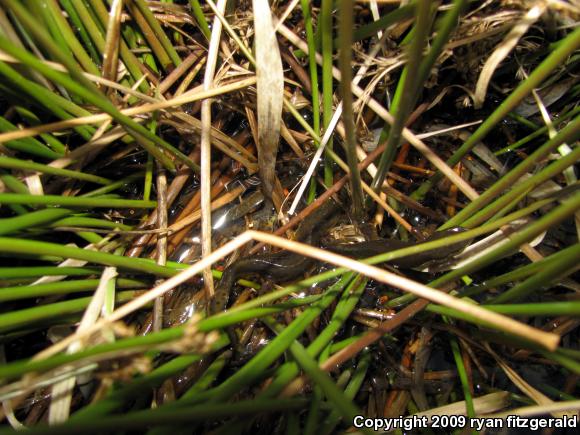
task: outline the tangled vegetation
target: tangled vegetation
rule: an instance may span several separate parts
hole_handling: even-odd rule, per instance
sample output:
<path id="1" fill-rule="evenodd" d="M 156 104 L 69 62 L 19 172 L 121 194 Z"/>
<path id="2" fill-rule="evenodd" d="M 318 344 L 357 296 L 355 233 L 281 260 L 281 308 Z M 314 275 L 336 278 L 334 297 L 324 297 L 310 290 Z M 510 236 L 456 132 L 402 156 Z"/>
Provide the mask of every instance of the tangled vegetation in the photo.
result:
<path id="1" fill-rule="evenodd" d="M 0 389 L 2 434 L 27 427 L 30 433 L 150 432 L 155 433 L 329 433 L 362 431 L 354 417 L 387 418 L 402 434 L 406 422 L 437 421 L 445 432 L 462 426 L 478 430 L 476 418 L 514 415 L 549 417 L 552 425 L 562 425 L 577 415 L 580 371 L 578 259 L 580 255 L 580 196 L 575 168 L 580 156 L 579 80 L 580 7 L 575 0 L 323 1 L 215 0 L 0 0 Z"/>

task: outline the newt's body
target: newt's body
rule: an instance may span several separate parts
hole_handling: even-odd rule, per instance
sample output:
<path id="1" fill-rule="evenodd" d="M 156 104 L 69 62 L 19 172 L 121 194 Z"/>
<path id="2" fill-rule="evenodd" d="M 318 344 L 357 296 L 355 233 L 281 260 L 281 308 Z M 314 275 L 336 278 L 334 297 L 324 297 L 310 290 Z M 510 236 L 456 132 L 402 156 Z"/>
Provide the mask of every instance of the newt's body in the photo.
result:
<path id="1" fill-rule="evenodd" d="M 240 259 L 232 264 L 225 270 L 210 304 L 210 314 L 215 314 L 227 309 L 231 291 L 235 282 L 240 278 L 252 274 L 260 274 L 278 282 L 286 282 L 300 277 L 315 262 L 312 258 L 286 251 L 269 254 L 257 255 L 251 258 Z M 335 253 L 355 258 L 365 258 L 407 247 L 416 245 L 418 243 L 393 239 L 380 239 L 350 244 L 340 243 L 327 244 L 324 248 Z M 299 227 L 296 233 L 295 240 L 317 246 L 324 230 L 328 228 L 327 221 L 340 210 L 338 206 L 334 201 L 327 201 L 304 220 Z M 393 260 L 390 264 L 404 268 L 410 268 L 417 267 L 429 261 L 443 259 L 463 249 L 470 242 L 466 241 L 452 244 L 441 248 L 420 253 L 399 259 Z M 435 233 L 426 241 L 430 241 L 464 230 L 458 227 L 444 232 Z"/>

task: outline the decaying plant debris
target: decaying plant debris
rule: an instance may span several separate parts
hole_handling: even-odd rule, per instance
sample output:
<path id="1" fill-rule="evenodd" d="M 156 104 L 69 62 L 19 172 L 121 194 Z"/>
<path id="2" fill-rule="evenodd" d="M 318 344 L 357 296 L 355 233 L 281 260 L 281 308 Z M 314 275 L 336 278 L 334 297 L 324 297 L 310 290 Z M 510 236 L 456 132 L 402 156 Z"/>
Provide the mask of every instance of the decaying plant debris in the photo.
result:
<path id="1" fill-rule="evenodd" d="M 574 0 L 530 1 L 240 1 L 55 0 L 27 1 L 0 1 L 0 359 L 0 394 L 3 431 L 28 428 L 34 433 L 122 432 L 245 433 L 330 433 L 359 430 L 353 417 L 388 418 L 456 415 L 470 418 L 542 415 L 559 427 L 577 414 L 580 349 L 578 345 L 580 200 L 576 168 L 579 158 L 579 5 Z"/>

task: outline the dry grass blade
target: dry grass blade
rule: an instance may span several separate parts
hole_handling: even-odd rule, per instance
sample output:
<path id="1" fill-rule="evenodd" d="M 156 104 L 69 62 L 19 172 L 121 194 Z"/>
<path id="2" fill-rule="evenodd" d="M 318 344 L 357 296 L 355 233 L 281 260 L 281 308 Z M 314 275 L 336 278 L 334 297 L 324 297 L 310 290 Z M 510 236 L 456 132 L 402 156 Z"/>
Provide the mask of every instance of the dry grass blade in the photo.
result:
<path id="1" fill-rule="evenodd" d="M 136 107 L 120 110 L 123 115 L 132 116 L 145 114 L 160 110 L 173 108 L 197 101 L 242 89 L 252 85 L 256 83 L 256 77 L 250 77 L 205 91 L 201 90 L 201 87 L 196 88 L 178 97 L 169 100 L 146 104 Z M 98 124 L 111 119 L 110 115 L 102 113 L 73 119 L 65 121 L 54 122 L 25 129 L 12 131 L 0 134 L 0 143 L 23 138 L 34 136 L 42 133 L 46 133 L 88 124 Z"/>
<path id="2" fill-rule="evenodd" d="M 55 424 L 62 423 L 68 419 L 72 400 L 72 391 L 76 382 L 76 377 L 74 376 L 63 380 L 53 385 L 52 390 L 52 398 L 49 409 L 49 424 Z M 117 270 L 113 267 L 108 267 L 103 270 L 99 284 L 88 307 L 87 308 L 77 329 L 77 333 L 85 330 L 95 323 L 99 317 L 105 300 L 105 293 L 109 282 L 117 276 Z M 68 348 L 69 353 L 74 353 L 82 348 L 81 342 L 73 342 Z"/>
<path id="3" fill-rule="evenodd" d="M 270 8 L 267 0 L 253 0 L 253 4 L 255 31 L 257 91 L 258 158 L 260 175 L 264 194 L 272 200 L 275 183 L 275 167 L 278 145 L 283 102 L 284 80 L 281 57 L 272 21 Z"/>
<path id="4" fill-rule="evenodd" d="M 157 224 L 159 232 L 157 235 L 157 264 L 162 265 L 166 265 L 167 255 L 167 227 L 168 223 L 167 186 L 167 178 L 164 169 L 158 164 L 157 187 L 158 196 L 157 219 Z M 162 329 L 163 325 L 163 298 L 160 297 L 155 300 L 153 314 L 153 330 L 158 331 Z"/>
<path id="5" fill-rule="evenodd" d="M 7 421 L 13 429 L 17 430 L 21 430 L 26 428 L 17 418 L 14 413 L 14 408 L 11 401 L 8 399 L 2 399 L 2 407 L 0 413 L 0 419 L 3 413 Z M 5 346 L 1 344 L 0 349 L 0 364 L 6 364 Z"/>
<path id="6" fill-rule="evenodd" d="M 117 77 L 119 44 L 121 21 L 121 14 L 123 6 L 123 0 L 114 0 L 111 5 L 111 9 L 109 15 L 109 20 L 107 28 L 107 32 L 103 59 L 104 59 L 102 69 L 103 77 L 108 80 L 115 81 Z"/>
<path id="7" fill-rule="evenodd" d="M 476 87 L 474 97 L 474 106 L 479 109 L 483 104 L 487 91 L 488 86 L 494 72 L 500 63 L 513 49 L 522 36 L 524 35 L 532 24 L 537 21 L 546 9 L 546 4 L 542 1 L 535 4 L 521 20 L 513 28 L 498 47 L 493 52 L 486 62 L 480 74 Z"/>
<path id="8" fill-rule="evenodd" d="M 202 222 L 201 226 L 202 254 L 207 257 L 211 252 L 211 178 L 211 99 L 206 99 L 202 101 L 201 112 L 201 183 L 200 187 L 201 197 L 201 214 Z M 210 41 L 203 86 L 203 91 L 209 91 L 213 86 L 222 28 L 221 23 L 217 17 L 214 20 Z M 204 281 L 206 292 L 206 296 L 208 299 L 212 297 L 214 292 L 213 281 L 213 277 L 209 268 L 203 271 Z M 223 0 L 219 0 L 218 7 L 220 13 L 224 13 L 226 2 Z"/>

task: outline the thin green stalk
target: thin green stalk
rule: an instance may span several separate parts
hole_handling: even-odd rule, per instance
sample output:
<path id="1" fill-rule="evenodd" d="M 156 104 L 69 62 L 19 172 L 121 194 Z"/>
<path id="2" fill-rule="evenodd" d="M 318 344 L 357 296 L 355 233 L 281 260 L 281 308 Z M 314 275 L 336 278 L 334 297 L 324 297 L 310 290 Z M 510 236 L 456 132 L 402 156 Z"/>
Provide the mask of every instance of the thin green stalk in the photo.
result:
<path id="1" fill-rule="evenodd" d="M 417 82 L 421 84 L 427 80 L 431 72 L 432 68 L 445 46 L 449 41 L 450 36 L 457 26 L 459 22 L 460 16 L 467 6 L 469 0 L 454 0 L 453 6 L 444 16 L 437 28 L 435 37 L 432 42 L 429 50 L 422 61 L 417 76 Z M 417 87 L 419 91 L 422 87 Z M 416 101 L 418 96 L 414 96 Z"/>
<path id="2" fill-rule="evenodd" d="M 324 330 L 312 341 L 307 348 L 308 354 L 313 358 L 320 354 L 344 324 L 356 306 L 366 286 L 367 280 L 354 279 L 343 294 L 334 311 L 331 320 Z M 274 379 L 260 397 L 276 397 L 280 394 L 284 387 L 290 383 L 299 373 L 300 368 L 297 363 L 292 361 L 286 363 L 277 370 Z"/>
<path id="3" fill-rule="evenodd" d="M 360 389 L 365 378 L 370 365 L 371 353 L 368 351 L 363 352 L 355 370 L 349 382 L 344 391 L 345 398 L 352 401 Z M 333 409 L 325 420 L 325 424 L 321 430 L 322 434 L 326 435 L 331 433 L 335 433 L 335 429 L 340 421 L 340 414 L 337 409 Z"/>
<path id="4" fill-rule="evenodd" d="M 509 203 L 516 205 L 514 201 L 516 198 L 521 197 L 524 193 L 532 190 L 546 181 L 559 174 L 565 169 L 577 163 L 580 158 L 580 147 L 577 147 L 569 154 L 558 159 L 528 179 L 518 184 L 504 195 L 475 214 L 464 222 L 463 226 L 469 228 L 480 224 L 493 216 L 497 217 L 502 215 L 497 212 L 501 211 L 505 212 Z"/>
<path id="5" fill-rule="evenodd" d="M 576 118 L 558 133 L 554 138 L 550 139 L 537 149 L 508 173 L 501 177 L 494 185 L 490 187 L 479 197 L 473 201 L 441 227 L 441 229 L 447 229 L 462 224 L 463 222 L 492 201 L 500 194 L 504 193 L 507 189 L 514 185 L 523 175 L 532 170 L 535 165 L 556 149 L 563 143 L 571 143 L 577 139 L 580 135 L 580 119 Z"/>
<path id="6" fill-rule="evenodd" d="M 353 8 L 354 4 L 353 0 L 344 0 L 340 3 L 339 10 L 339 64 L 341 75 L 340 87 L 343 106 L 343 120 L 345 132 L 345 148 L 350 175 L 350 179 L 353 215 L 357 221 L 361 221 L 364 213 L 363 194 L 361 182 L 360 172 L 358 168 L 358 160 L 356 154 L 356 134 L 353 109 L 353 98 L 351 89 L 352 75 L 352 42 L 354 22 L 353 15 Z"/>
<path id="7" fill-rule="evenodd" d="M 552 282 L 560 280 L 564 278 L 574 271 L 577 267 L 580 256 L 580 242 L 561 251 L 562 256 L 558 257 L 558 261 L 552 261 L 545 265 L 541 270 L 524 281 L 505 292 L 491 299 L 488 303 L 496 304 L 505 303 L 511 301 L 524 299 L 540 289 L 548 287 Z"/>
<path id="8" fill-rule="evenodd" d="M 564 250 L 555 253 L 536 262 L 533 262 L 506 273 L 487 280 L 480 284 L 465 288 L 460 292 L 461 296 L 471 296 L 479 294 L 489 289 L 524 279 L 538 272 L 548 265 L 559 260 L 565 256 L 561 255 L 568 250 Z"/>
<path id="9" fill-rule="evenodd" d="M 53 195 L 46 195 L 42 196 L 13 193 L 0 193 L 0 203 L 7 204 L 44 205 L 52 205 L 63 206 L 80 207 L 123 208 L 153 208 L 157 205 L 156 201 L 133 200 L 125 199 L 99 198 L 71 197 Z"/>
<path id="10" fill-rule="evenodd" d="M 182 400 L 166 406 L 186 407 L 206 401 L 218 402 L 228 399 L 243 388 L 254 383 L 265 375 L 265 371 L 304 331 L 307 326 L 325 309 L 334 301 L 338 293 L 342 291 L 348 281 L 344 278 L 329 288 L 321 299 L 307 308 L 289 325 L 254 357 L 234 374 L 217 387 L 188 400 Z"/>
<path id="11" fill-rule="evenodd" d="M 108 185 L 104 186 L 81 195 L 78 196 L 82 197 L 93 197 L 103 195 L 116 190 L 129 184 L 132 182 L 143 178 L 144 174 L 143 172 L 137 172 L 139 173 L 132 174 L 117 181 L 112 182 Z M 147 199 L 144 195 L 144 199 Z"/>
<path id="12" fill-rule="evenodd" d="M 570 394 L 564 392 L 550 385 L 541 382 L 538 386 L 541 391 L 545 393 L 558 400 L 565 401 L 578 400 L 578 398 Z"/>
<path id="13" fill-rule="evenodd" d="M 231 351 L 227 351 L 221 353 L 210 365 L 192 387 L 187 390 L 178 400 L 191 398 L 206 391 L 216 380 L 224 367 L 231 357 Z M 159 428 L 147 431 L 147 435 L 165 434 L 169 431 L 175 435 L 187 434 L 189 431 L 178 428 L 159 427 Z M 231 422 L 226 425 L 230 428 L 229 433 L 235 433 L 238 432 L 234 429 L 235 425 Z"/>
<path id="14" fill-rule="evenodd" d="M 362 333 L 361 335 L 353 336 L 342 340 L 338 342 L 334 343 L 328 347 L 328 351 L 329 355 L 336 353 L 357 341 L 362 337 Z"/>
<path id="15" fill-rule="evenodd" d="M 14 233 L 20 230 L 43 225 L 59 219 L 73 212 L 70 210 L 58 208 L 59 209 L 51 208 L 27 213 L 20 216 L 0 219 L 0 235 L 2 235 Z"/>
<path id="16" fill-rule="evenodd" d="M 153 29 L 155 36 L 163 48 L 173 64 L 176 67 L 181 64 L 181 60 L 173 45 L 165 33 L 159 22 L 155 17 L 149 8 L 149 6 L 142 0 L 135 0 L 134 4 L 135 4 L 151 28 Z M 164 65 L 165 69 L 168 65 Z"/>
<path id="17" fill-rule="evenodd" d="M 29 194 L 28 187 L 17 178 L 12 175 L 8 174 L 2 174 L 0 171 L 0 179 L 6 186 L 10 190 L 15 193 L 22 194 Z"/>
<path id="18" fill-rule="evenodd" d="M 100 54 L 92 40 L 88 32 L 84 22 L 79 15 L 76 10 L 72 5 L 70 0 L 60 0 L 60 2 L 69 19 L 79 35 L 82 42 L 82 46 L 88 51 L 93 63 L 98 64 L 102 61 Z"/>
<path id="19" fill-rule="evenodd" d="M 456 150 L 452 156 L 446 163 L 450 166 L 454 166 L 476 145 L 487 136 L 488 133 L 534 89 L 539 87 L 544 79 L 548 78 L 559 65 L 567 59 L 569 55 L 580 48 L 580 28 L 578 28 L 568 34 L 542 63 L 515 89 L 479 127 L 460 148 Z M 420 199 L 441 179 L 442 175 L 438 172 L 423 184 L 410 196 L 414 199 Z"/>
<path id="20" fill-rule="evenodd" d="M 59 168 L 24 160 L 8 157 L 0 156 L 0 168 L 15 169 L 59 176 L 91 182 L 93 183 L 107 185 L 111 183 L 112 181 L 103 177 L 98 176 L 77 171 Z"/>
<path id="21" fill-rule="evenodd" d="M 307 0 L 301 0 L 301 6 L 304 19 L 307 43 L 309 47 L 309 65 L 310 79 L 312 91 L 311 93 L 312 101 L 313 129 L 318 132 L 320 132 L 320 110 L 319 95 L 318 76 L 316 58 L 316 47 L 312 23 L 312 18 L 310 8 L 310 2 Z"/>
<path id="22" fill-rule="evenodd" d="M 39 136 L 45 141 L 46 145 L 59 154 L 59 158 L 60 157 L 67 153 L 68 149 L 59 139 L 52 134 L 46 133 L 41 133 Z M 26 108 L 22 106 L 16 106 L 15 109 L 18 114 L 31 125 L 40 125 L 45 122 L 39 118 L 37 114 Z M 36 138 L 25 138 L 25 140 L 31 140 L 36 141 Z"/>
<path id="23" fill-rule="evenodd" d="M 211 34 L 208 23 L 198 0 L 189 0 L 189 3 L 192 10 L 193 15 L 198 25 L 199 29 L 208 41 L 210 40 Z"/>
<path id="24" fill-rule="evenodd" d="M 323 107 L 323 126 L 326 131 L 332 118 L 333 106 L 333 77 L 332 73 L 333 61 L 333 44 L 332 40 L 333 28 L 333 0 L 322 0 L 319 18 L 319 27 L 321 30 L 322 64 Z M 333 163 L 329 155 L 325 153 L 324 182 L 328 188 L 333 184 L 334 178 Z M 331 138 L 326 145 L 326 149 L 333 150 L 333 141 Z M 309 56 L 312 54 L 309 50 Z"/>
<path id="25" fill-rule="evenodd" d="M 231 313 L 228 311 L 219 316 L 212 316 L 204 320 L 203 327 L 211 330 L 218 329 L 222 329 L 232 325 L 238 324 L 251 319 L 256 319 L 275 314 L 285 311 L 319 302 L 322 298 L 319 294 L 304 298 L 297 298 L 284 302 L 268 306 L 257 308 L 250 308 L 242 311 L 238 311 Z"/>
<path id="26" fill-rule="evenodd" d="M 64 218 L 54 222 L 49 225 L 52 227 L 78 227 L 101 228 L 117 229 L 123 231 L 130 231 L 133 227 L 113 221 L 102 219 L 92 218 L 88 217 L 74 216 L 72 217 Z"/>
<path id="27" fill-rule="evenodd" d="M 306 204 L 310 204 L 315 200 L 316 196 L 317 180 L 313 178 L 310 180 L 308 193 L 306 202 L 308 203 Z"/>
<path id="28" fill-rule="evenodd" d="M 101 64 L 103 60 L 103 55 L 105 48 L 105 40 L 104 29 L 99 23 L 93 13 L 90 12 L 85 2 L 80 2 L 69 0 L 63 0 L 62 3 L 67 12 L 71 17 L 74 16 L 78 17 L 77 24 L 79 24 L 81 28 L 85 30 L 97 54 L 96 59 L 96 64 Z"/>
<path id="29" fill-rule="evenodd" d="M 536 124 L 528 119 L 516 113 L 510 113 L 508 116 L 519 123 L 523 126 L 532 131 L 536 131 L 541 127 Z"/>
<path id="30" fill-rule="evenodd" d="M 334 403 L 334 409 L 342 416 L 343 420 L 349 424 L 353 421 L 354 417 L 362 413 L 358 408 L 344 393 L 331 378 L 329 374 L 321 370 L 316 360 L 313 359 L 299 342 L 294 341 L 290 344 L 289 349 L 294 359 L 304 371 L 313 383 L 319 387 L 325 395 L 328 401 Z M 278 327 L 273 320 L 269 319 L 263 320 L 280 335 L 284 331 L 283 327 Z"/>
<path id="31" fill-rule="evenodd" d="M 562 366 L 564 368 L 568 370 L 573 374 L 580 375 L 580 363 L 577 361 L 570 358 L 560 349 L 555 352 L 549 352 L 543 349 L 539 349 L 538 353 Z"/>
<path id="32" fill-rule="evenodd" d="M 59 95 L 51 92 L 47 89 L 27 79 L 5 63 L 0 60 L 0 74 L 7 78 L 10 82 L 26 95 L 30 96 L 34 101 L 40 103 L 40 105 L 56 115 L 59 119 L 66 120 L 74 118 L 74 116 L 84 116 L 90 113 L 80 108 Z M 87 141 L 91 139 L 94 129 L 88 126 L 78 126 L 73 129 L 82 136 Z M 11 44 L 0 36 L 0 45 L 3 49 L 6 43 Z"/>
<path id="33" fill-rule="evenodd" d="M 193 397 L 198 394 L 208 389 L 215 381 L 222 370 L 225 366 L 229 359 L 228 352 L 224 352 L 217 357 L 204 372 L 202 376 L 196 381 L 194 385 L 185 392 L 182 397 L 187 398 Z"/>
<path id="34" fill-rule="evenodd" d="M 493 215 L 486 222 L 492 222 L 500 218 L 511 211 L 511 210 L 516 209 L 521 202 L 525 200 L 527 196 L 530 192 L 528 191 L 520 191 L 517 195 L 513 195 L 509 200 L 506 199 L 503 207 L 499 207 L 499 210 L 493 213 Z M 467 226 L 467 222 L 464 224 Z"/>
<path id="35" fill-rule="evenodd" d="M 28 429 L 30 435 L 75 435 L 79 433 L 110 432 L 143 430 L 149 427 L 177 424 L 183 425 L 187 423 L 200 422 L 211 420 L 221 420 L 228 417 L 237 416 L 248 416 L 260 414 L 303 409 L 309 404 L 307 399 L 281 399 L 276 401 L 244 400 L 226 405 L 208 403 L 189 409 L 169 409 L 165 406 L 151 410 L 146 413 L 142 412 L 127 413 L 115 416 L 110 416 L 106 419 L 99 418 L 68 422 L 60 425 L 49 426 L 38 426 Z M 11 431 L 1 430 L 0 434 L 14 433 Z"/>
<path id="36" fill-rule="evenodd" d="M 80 237 L 89 243 L 92 244 L 96 245 L 102 242 L 103 238 L 103 237 L 93 232 L 85 231 L 80 231 L 75 234 Z"/>
<path id="37" fill-rule="evenodd" d="M 147 200 L 150 199 L 151 191 L 152 191 L 153 179 L 154 165 L 153 156 L 149 155 L 146 163 L 145 170 L 145 176 L 143 182 L 143 198 Z"/>
<path id="38" fill-rule="evenodd" d="M 123 38 L 121 38 L 119 42 L 119 55 L 124 64 L 136 83 L 138 81 L 143 77 L 142 65 L 133 53 Z M 87 10 L 87 14 L 92 13 L 91 21 L 95 23 L 95 27 L 98 28 L 98 33 L 97 37 L 101 39 L 104 48 L 104 29 L 106 29 L 108 25 L 108 21 L 109 13 L 101 0 L 88 0 L 88 2 L 91 7 L 90 11 Z M 143 80 L 138 88 L 142 91 L 146 93 L 150 91 L 150 86 L 148 80 Z M 74 4 L 80 11 L 80 7 L 85 4 L 82 2 L 74 2 Z M 103 50 L 101 47 L 100 51 L 102 54 Z M 130 30 L 130 26 L 126 28 Z"/>
<path id="39" fill-rule="evenodd" d="M 62 157 L 62 153 L 56 151 L 51 149 L 34 138 L 24 138 L 22 139 L 14 140 L 2 143 L 5 147 L 19 151 L 28 153 L 38 157 L 54 160 Z M 0 115 L 0 131 L 5 132 L 16 131 L 17 127 Z"/>
<path id="40" fill-rule="evenodd" d="M 450 342 L 451 347 L 455 363 L 459 377 L 461 382 L 463 393 L 464 398 L 466 406 L 466 413 L 469 418 L 474 418 L 476 417 L 473 400 L 473 397 L 470 389 L 468 377 L 461 353 L 459 345 L 457 338 L 453 337 Z"/>
<path id="41" fill-rule="evenodd" d="M 383 16 L 376 21 L 373 21 L 358 28 L 354 31 L 353 38 L 354 42 L 365 39 L 377 34 L 378 31 L 384 30 L 396 23 L 412 18 L 415 11 L 415 3 L 411 3 L 395 10 Z M 337 46 L 338 44 L 338 39 L 334 41 Z"/>
<path id="42" fill-rule="evenodd" d="M 51 295 L 57 295 L 94 290 L 99 286 L 99 279 L 86 279 L 81 280 L 54 282 L 40 284 L 29 286 L 6 287 L 0 288 L 0 302 L 40 297 Z M 146 282 L 138 280 L 119 278 L 116 284 L 118 288 L 142 288 L 149 288 L 150 285 Z"/>
<path id="43" fill-rule="evenodd" d="M 547 133 L 548 133 L 549 126 L 545 125 L 527 136 L 493 153 L 497 156 L 512 152 L 528 143 L 534 139 Z M 569 111 L 563 115 L 557 118 L 552 120 L 552 124 L 554 128 L 557 127 L 564 122 L 574 117 L 580 113 L 580 106 L 578 106 Z"/>
<path id="44" fill-rule="evenodd" d="M 80 267 L 68 267 L 46 266 L 28 266 L 24 267 L 12 267 L 0 268 L 0 279 L 36 278 L 43 276 L 78 276 L 91 275 L 100 273 L 100 270 L 96 268 Z"/>
<path id="45" fill-rule="evenodd" d="M 429 304 L 425 309 L 426 311 L 437 314 L 441 316 L 449 317 L 453 318 L 474 324 L 486 327 L 492 326 L 488 324 L 484 318 L 476 317 L 458 310 L 453 309 L 448 307 L 434 304 Z"/>
<path id="46" fill-rule="evenodd" d="M 322 401 L 322 392 L 317 385 L 313 390 L 310 397 L 311 403 L 309 408 L 309 412 L 304 427 L 304 435 L 313 435 L 317 434 L 317 431 L 320 420 L 320 405 Z"/>
<path id="47" fill-rule="evenodd" d="M 580 350 L 568 348 L 562 348 L 562 347 L 558 349 L 558 352 L 567 357 L 572 358 L 576 360 L 580 360 Z"/>
<path id="48" fill-rule="evenodd" d="M 387 173 L 391 165 L 402 137 L 402 131 L 405 126 L 408 117 L 416 102 L 416 98 L 419 93 L 419 89 L 423 86 L 423 82 L 419 82 L 422 54 L 430 28 L 430 18 L 431 8 L 429 2 L 425 0 L 417 0 L 416 5 L 416 20 L 412 31 L 414 35 L 409 46 L 407 62 L 397 85 L 397 89 L 391 110 L 395 120 L 389 129 L 389 134 L 385 150 L 381 156 L 371 187 L 377 192 L 382 186 Z"/>
<path id="49" fill-rule="evenodd" d="M 55 256 L 65 258 L 72 258 L 111 266 L 115 266 L 153 274 L 165 277 L 170 277 L 176 274 L 177 271 L 169 267 L 157 265 L 153 262 L 138 258 L 120 256 L 108 253 L 94 251 L 53 243 L 11 238 L 0 237 L 0 253 L 7 254 L 17 254 L 41 256 L 42 255 Z"/>
<path id="50" fill-rule="evenodd" d="M 285 414 L 285 418 L 287 422 L 286 425 L 286 435 L 301 435 L 300 428 L 300 422 L 299 417 L 296 412 L 288 411 Z"/>
<path id="51" fill-rule="evenodd" d="M 0 333 L 4 333 L 8 332 L 49 319 L 76 313 L 85 309 L 93 297 L 85 297 L 34 307 L 0 314 Z M 121 292 L 117 294 L 117 302 L 121 303 L 132 299 L 136 296 L 134 291 Z"/>
<path id="52" fill-rule="evenodd" d="M 85 50 L 84 46 L 79 42 L 69 24 L 65 18 L 56 0 L 44 0 L 47 9 L 57 24 L 59 29 L 72 52 L 84 70 L 96 76 L 101 76 L 100 71 Z"/>
<path id="53" fill-rule="evenodd" d="M 43 27 L 47 29 L 47 33 L 55 45 L 59 48 L 61 52 L 66 52 L 70 57 L 70 49 L 63 34 L 60 30 L 57 22 L 54 17 L 50 12 L 45 1 L 44 1 L 38 9 L 39 24 L 43 25 Z M 24 0 L 20 0 L 26 8 L 31 9 L 38 5 L 38 1 Z"/>
<path id="54" fill-rule="evenodd" d="M 47 148 L 34 146 L 30 146 L 30 144 L 20 140 L 12 140 L 4 143 L 3 144 L 6 148 L 20 152 L 27 153 L 37 157 L 48 159 L 57 159 L 63 156 Z"/>
<path id="55" fill-rule="evenodd" d="M 151 53 L 143 53 L 141 57 L 141 61 L 152 69 L 157 74 L 161 71 L 166 71 L 173 67 L 172 61 L 154 31 L 140 11 L 135 6 L 135 2 L 129 2 L 127 6 L 136 26 L 133 29 L 125 28 L 123 33 L 126 35 L 132 31 L 136 33 L 136 39 L 141 41 L 146 40 Z M 138 47 L 133 46 L 129 40 L 129 47 L 133 49 Z M 155 60 L 159 61 L 160 68 Z"/>

